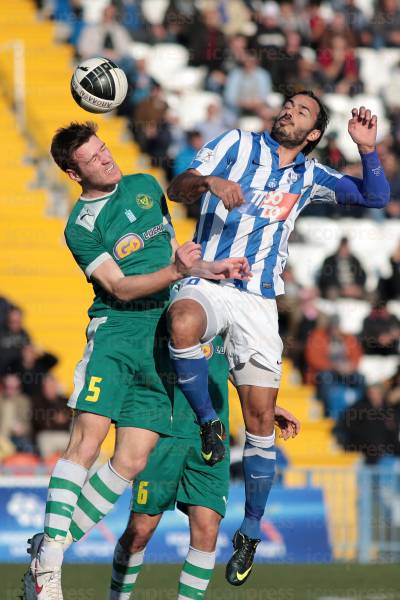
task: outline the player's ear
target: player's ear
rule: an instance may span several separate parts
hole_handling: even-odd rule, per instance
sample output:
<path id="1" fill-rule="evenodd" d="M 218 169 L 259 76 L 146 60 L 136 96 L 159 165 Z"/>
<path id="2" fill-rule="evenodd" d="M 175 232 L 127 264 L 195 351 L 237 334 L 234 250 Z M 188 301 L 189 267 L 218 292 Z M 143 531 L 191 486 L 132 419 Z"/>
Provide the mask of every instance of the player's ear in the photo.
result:
<path id="1" fill-rule="evenodd" d="M 67 169 L 66 172 L 71 179 L 76 182 L 79 183 L 83 180 L 82 179 L 78 172 L 72 169 Z"/>
<path id="2" fill-rule="evenodd" d="M 317 129 L 314 129 L 308 134 L 307 139 L 308 141 L 313 142 L 318 140 L 321 136 L 321 131 Z"/>

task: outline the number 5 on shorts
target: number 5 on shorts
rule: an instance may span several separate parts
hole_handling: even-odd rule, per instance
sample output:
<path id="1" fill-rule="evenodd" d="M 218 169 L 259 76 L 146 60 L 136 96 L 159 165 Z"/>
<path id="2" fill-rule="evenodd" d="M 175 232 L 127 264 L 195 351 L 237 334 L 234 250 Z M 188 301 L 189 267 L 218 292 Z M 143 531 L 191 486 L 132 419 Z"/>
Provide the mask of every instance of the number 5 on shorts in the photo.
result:
<path id="1" fill-rule="evenodd" d="M 94 376 L 92 376 L 89 383 L 88 389 L 92 394 L 93 395 L 88 395 L 86 396 L 85 401 L 93 402 L 97 402 L 98 401 L 101 390 L 98 384 L 100 384 L 103 378 Z"/>

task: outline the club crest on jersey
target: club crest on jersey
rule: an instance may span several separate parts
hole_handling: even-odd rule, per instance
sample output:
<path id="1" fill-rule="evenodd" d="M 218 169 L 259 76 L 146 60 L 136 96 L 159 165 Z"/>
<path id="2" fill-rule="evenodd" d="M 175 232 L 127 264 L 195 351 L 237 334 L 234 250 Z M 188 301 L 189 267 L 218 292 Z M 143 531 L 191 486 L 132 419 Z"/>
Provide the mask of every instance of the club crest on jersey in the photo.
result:
<path id="1" fill-rule="evenodd" d="M 139 207 L 143 208 L 144 209 L 148 209 L 152 208 L 154 203 L 152 198 L 148 195 L 144 194 L 138 194 L 136 197 L 136 201 Z"/>
<path id="2" fill-rule="evenodd" d="M 134 233 L 128 233 L 119 239 L 115 244 L 113 250 L 114 257 L 118 260 L 121 260 L 131 254 L 136 252 L 140 250 L 144 247 L 144 242 L 142 238 L 138 235 Z"/>
<path id="3" fill-rule="evenodd" d="M 214 152 L 210 149 L 206 147 L 203 147 L 197 154 L 195 158 L 195 160 L 199 161 L 204 163 L 210 161 L 213 156 Z"/>
<path id="4" fill-rule="evenodd" d="M 207 344 L 202 344 L 201 348 L 204 355 L 207 360 L 209 360 L 212 356 L 214 352 L 214 349 L 212 343 L 205 343 Z"/>

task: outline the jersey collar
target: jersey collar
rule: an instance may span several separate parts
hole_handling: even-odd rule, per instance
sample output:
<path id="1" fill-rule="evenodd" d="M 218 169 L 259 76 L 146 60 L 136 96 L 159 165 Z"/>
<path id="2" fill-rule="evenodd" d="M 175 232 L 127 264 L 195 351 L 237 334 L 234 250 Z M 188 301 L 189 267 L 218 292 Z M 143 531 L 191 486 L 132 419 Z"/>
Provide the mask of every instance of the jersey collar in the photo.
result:
<path id="1" fill-rule="evenodd" d="M 293 166 L 294 165 L 299 165 L 305 162 L 306 158 L 303 152 L 299 152 L 296 157 L 294 162 L 284 166 L 285 167 L 279 167 L 279 157 L 278 153 L 279 143 L 271 137 L 268 131 L 264 131 L 263 134 L 264 140 L 268 147 L 270 148 L 274 158 L 274 163 L 278 169 L 285 169 Z"/>
<path id="2" fill-rule="evenodd" d="M 118 187 L 119 184 L 117 183 L 112 191 L 108 193 L 97 197 L 91 198 L 85 198 L 85 197 L 81 195 L 79 199 L 84 202 L 93 202 L 101 200 L 104 200 L 111 196 L 117 191 Z"/>

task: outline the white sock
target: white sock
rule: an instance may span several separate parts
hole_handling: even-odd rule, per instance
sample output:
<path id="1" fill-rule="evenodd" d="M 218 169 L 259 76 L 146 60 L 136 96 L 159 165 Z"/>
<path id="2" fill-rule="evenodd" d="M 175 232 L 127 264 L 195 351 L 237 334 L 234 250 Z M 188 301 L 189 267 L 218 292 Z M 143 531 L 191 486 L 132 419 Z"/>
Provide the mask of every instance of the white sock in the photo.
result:
<path id="1" fill-rule="evenodd" d="M 180 577 L 178 592 L 178 600 L 187 600 L 191 598 L 200 599 L 204 597 L 210 580 L 212 575 L 215 563 L 216 552 L 206 552 L 198 550 L 190 546 Z"/>

